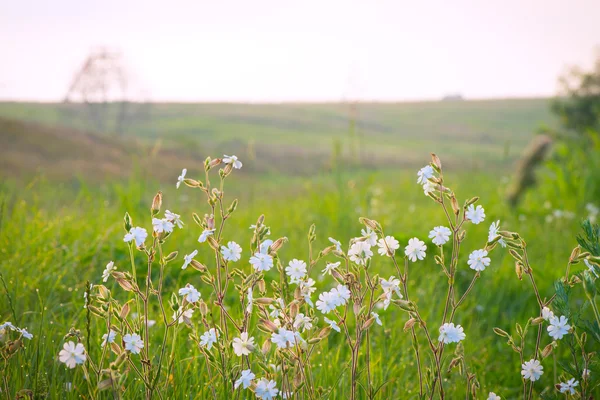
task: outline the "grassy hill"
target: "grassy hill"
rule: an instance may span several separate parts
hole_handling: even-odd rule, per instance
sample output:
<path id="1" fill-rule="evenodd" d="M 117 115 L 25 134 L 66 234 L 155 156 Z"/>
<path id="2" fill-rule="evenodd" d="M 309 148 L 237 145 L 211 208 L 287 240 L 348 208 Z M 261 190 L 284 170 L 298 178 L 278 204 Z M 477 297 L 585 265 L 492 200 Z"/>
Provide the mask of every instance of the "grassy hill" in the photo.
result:
<path id="1" fill-rule="evenodd" d="M 514 161 L 540 125 L 553 125 L 553 119 L 548 110 L 548 99 L 508 99 L 496 100 L 444 102 L 339 104 L 158 104 L 130 106 L 134 116 L 130 118 L 124 134 L 117 138 L 110 132 L 110 123 L 102 135 L 111 136 L 110 141 L 124 146 L 125 152 L 144 144 L 149 148 L 166 149 L 175 153 L 177 159 L 192 159 L 198 154 L 234 153 L 249 162 L 250 171 L 291 174 L 307 174 L 329 169 L 333 163 L 372 168 L 414 166 L 421 163 L 422 154 L 434 151 L 444 155 L 448 163 L 461 165 L 470 169 L 489 169 Z M 76 104 L 18 103 L 0 103 L 0 116 L 8 118 L 40 123 L 71 135 L 79 130 L 94 130 L 85 105 Z M 107 120 L 111 120 L 118 108 L 109 104 Z M 35 143 L 35 133 L 24 129 L 23 135 L 31 134 Z M 70 150 L 67 142 L 62 148 Z M 6 140 L 4 132 L 1 140 Z"/>

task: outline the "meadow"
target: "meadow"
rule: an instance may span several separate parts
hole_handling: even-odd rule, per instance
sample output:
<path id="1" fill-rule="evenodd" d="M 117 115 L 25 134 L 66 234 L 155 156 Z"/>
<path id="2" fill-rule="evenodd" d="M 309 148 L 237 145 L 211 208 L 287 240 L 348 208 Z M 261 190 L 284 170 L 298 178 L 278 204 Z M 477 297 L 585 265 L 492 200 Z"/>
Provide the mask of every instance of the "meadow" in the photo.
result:
<path id="1" fill-rule="evenodd" d="M 235 153 L 245 164 L 228 179 L 225 195 L 240 202 L 228 225 L 227 238 L 247 248 L 254 234 L 249 228 L 263 214 L 274 239 L 285 235 L 289 241 L 277 254 L 282 260 L 307 259 L 307 235 L 312 224 L 316 226 L 315 250 L 327 247 L 331 236 L 346 244 L 363 229 L 359 216 L 376 220 L 404 246 L 412 236 L 425 241 L 431 253 L 412 268 L 409 285 L 425 320 L 441 317 L 447 278 L 433 259 L 433 246 L 427 236 L 432 227 L 445 224 L 445 214 L 425 196 L 417 182 L 417 170 L 427 164 L 433 151 L 444 160 L 444 177 L 462 202 L 478 195 L 487 215 L 485 223 L 470 227 L 456 277 L 457 290 L 464 293 L 471 281 L 472 272 L 466 265 L 468 254 L 487 240 L 489 223 L 500 219 L 502 228 L 519 233 L 525 240 L 541 294 L 550 297 L 576 243 L 581 220 L 588 216 L 583 198 L 552 196 L 553 184 L 527 194 L 517 209 L 508 208 L 504 197 L 518 158 L 538 127 L 555 123 L 547 110 L 547 99 L 349 105 L 331 104 L 311 105 L 155 104 L 147 116 L 131 122 L 125 135 L 84 130 L 82 111 L 73 105 L 75 118 L 65 118 L 64 105 L 0 103 L 1 184 L 0 189 L 0 271 L 4 280 L 0 298 L 0 319 L 27 328 L 35 337 L 10 362 L 10 391 L 31 389 L 37 398 L 90 398 L 82 372 L 65 368 L 56 357 L 71 326 L 81 330 L 86 339 L 99 344 L 106 328 L 100 323 L 88 324 L 83 295 L 88 281 L 99 285 L 104 267 L 111 260 L 123 271 L 129 266 L 129 249 L 123 241 L 123 217 L 128 211 L 135 224 L 151 229 L 150 207 L 155 193 L 161 190 L 165 207 L 181 215 L 186 227 L 165 244 L 164 252 L 179 251 L 178 259 L 165 270 L 165 291 L 173 292 L 191 282 L 208 298 L 210 291 L 192 270 L 180 271 L 182 256 L 198 248 L 197 260 L 210 265 L 211 248 L 196 241 L 203 229 L 193 223 L 192 212 L 203 215 L 210 210 L 199 192 L 174 187 L 182 168 L 187 168 L 189 177 L 203 178 L 203 159 Z M 489 391 L 508 399 L 519 397 L 522 391 L 519 355 L 507 348 L 505 340 L 493 334 L 492 328 L 515 329 L 513 323 L 537 316 L 539 309 L 528 281 L 516 278 L 514 260 L 506 251 L 493 250 L 492 261 L 467 298 L 459 322 L 465 329 L 464 353 L 469 355 L 468 371 L 476 375 L 479 386 L 474 398 L 486 398 Z M 371 328 L 370 378 L 379 389 L 375 397 L 385 399 L 418 398 L 418 382 L 410 334 L 403 329 L 407 312 L 392 306 L 379 314 L 384 325 Z M 164 388 L 165 398 L 213 398 L 201 352 L 181 326 L 171 373 Z M 314 357 L 314 386 L 321 388 L 322 398 L 348 398 L 349 355 L 342 335 L 331 334 L 316 346 Z M 443 376 L 447 398 L 469 397 L 464 384 L 466 376 L 455 369 Z M 546 398 L 559 398 L 552 387 L 562 372 L 550 359 L 535 393 L 546 390 Z M 131 374 L 123 398 L 144 398 L 144 385 Z M 390 259 L 379 258 L 372 271 L 386 277 L 396 274 Z M 318 278 L 326 263 L 322 259 L 312 273 L 320 292 L 329 286 Z M 225 301 L 231 308 L 240 300 L 231 295 Z M 106 285 L 117 293 L 118 285 L 111 281 Z M 149 345 L 160 349 L 158 336 Z M 359 389 L 359 398 L 368 398 L 365 391 Z M 244 391 L 240 398 L 254 398 Z M 97 345 L 89 352 L 101 353 Z M 145 274 L 142 262 L 138 274 Z M 100 398 L 111 398 L 103 391 Z"/>

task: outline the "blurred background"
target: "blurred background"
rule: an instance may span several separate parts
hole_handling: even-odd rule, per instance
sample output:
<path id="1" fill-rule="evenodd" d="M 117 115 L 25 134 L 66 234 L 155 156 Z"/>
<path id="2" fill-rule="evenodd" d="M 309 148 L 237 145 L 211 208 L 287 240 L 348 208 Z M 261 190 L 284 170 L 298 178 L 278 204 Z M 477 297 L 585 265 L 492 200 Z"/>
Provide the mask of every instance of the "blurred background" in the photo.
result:
<path id="1" fill-rule="evenodd" d="M 487 213 L 486 225 L 472 226 L 466 255 L 487 237 L 487 224 L 500 219 L 502 228 L 519 232 L 527 240 L 543 294 L 549 292 L 575 244 L 582 218 L 596 219 L 600 205 L 600 2 L 594 0 L 410 1 L 173 1 L 0 1 L 0 266 L 10 290 L 19 300 L 16 307 L 33 328 L 44 306 L 50 311 L 47 354 L 55 354 L 50 339 L 64 334 L 81 316 L 81 291 L 86 278 L 96 282 L 108 260 L 127 265 L 126 247 L 122 246 L 122 217 L 127 210 L 137 224 L 149 228 L 149 208 L 153 195 L 161 189 L 166 208 L 181 214 L 189 231 L 168 245 L 183 255 L 199 248 L 199 260 L 209 253 L 196 242 L 201 229 L 192 223 L 191 212 L 208 212 L 203 196 L 188 188 L 174 189 L 183 167 L 191 178 L 203 178 L 204 158 L 235 154 L 245 165 L 227 180 L 226 196 L 241 199 L 227 239 L 248 244 L 250 227 L 263 212 L 274 237 L 287 236 L 291 243 L 282 250 L 283 258 L 304 258 L 306 234 L 311 223 L 317 223 L 318 245 L 326 246 L 330 235 L 344 242 L 360 233 L 359 215 L 379 220 L 404 246 L 409 237 L 426 238 L 430 229 L 446 220 L 416 182 L 416 171 L 429 162 L 431 152 L 438 154 L 444 164 L 446 181 L 461 200 L 478 195 Z M 511 354 L 501 353 L 488 334 L 493 326 L 505 326 L 535 313 L 535 300 L 516 278 L 510 257 L 498 254 L 485 284 L 476 287 L 468 308 L 476 311 L 460 322 L 475 340 L 466 342 L 467 351 L 477 351 L 476 365 L 482 385 L 502 379 L 508 398 L 520 390 L 519 374 L 496 375 L 498 366 L 519 365 Z M 437 285 L 446 279 L 430 259 L 412 278 L 431 283 L 419 286 L 417 296 L 436 313 Z M 408 354 L 381 354 L 382 376 L 411 376 Z M 400 326 L 390 325 L 383 340 L 404 341 Z M 166 283 L 171 289 L 193 277 L 175 271 Z M 464 290 L 471 276 L 465 267 L 457 281 Z M 386 394 L 396 399 L 398 385 L 392 385 Z M 489 287 L 503 287 L 491 296 Z M 9 309 L 1 297 L 0 310 Z"/>

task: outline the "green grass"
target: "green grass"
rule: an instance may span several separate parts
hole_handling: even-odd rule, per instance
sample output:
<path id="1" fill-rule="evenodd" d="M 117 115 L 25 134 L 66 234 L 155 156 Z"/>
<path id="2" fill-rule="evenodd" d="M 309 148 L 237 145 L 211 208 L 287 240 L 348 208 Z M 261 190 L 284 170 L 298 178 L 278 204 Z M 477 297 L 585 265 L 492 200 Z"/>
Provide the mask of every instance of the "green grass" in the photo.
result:
<path id="1" fill-rule="evenodd" d="M 190 218 L 192 210 L 202 214 L 207 211 L 206 203 L 190 189 L 175 190 L 172 184 L 146 183 L 133 179 L 129 182 L 101 186 L 57 187 L 51 182 L 36 181 L 22 191 L 9 184 L 1 188 L 3 207 L 0 237 L 0 266 L 15 304 L 19 324 L 27 327 L 37 336 L 13 362 L 21 367 L 12 370 L 11 383 L 14 388 L 34 388 L 36 371 L 48 380 L 51 397 L 78 398 L 76 392 L 85 393 L 81 372 L 66 369 L 55 360 L 64 336 L 72 325 L 84 331 L 83 289 L 86 279 L 98 283 L 103 268 L 109 260 L 114 260 L 121 270 L 127 269 L 127 248 L 122 241 L 122 217 L 126 210 L 133 216 L 134 223 L 149 227 L 148 208 L 154 190 L 163 189 L 165 207 L 183 214 L 187 226 L 168 243 L 166 251 L 179 250 L 181 256 L 196 248 L 201 250 L 198 260 L 209 260 L 206 244 L 201 247 L 196 241 L 199 231 Z M 281 253 L 283 260 L 306 257 L 306 233 L 311 223 L 317 224 L 318 248 L 326 247 L 328 235 L 344 241 L 359 234 L 358 216 L 367 216 L 376 219 L 405 246 L 407 239 L 416 235 L 424 240 L 432 227 L 444 223 L 443 214 L 432 202 L 424 197 L 412 172 L 383 171 L 378 173 L 342 173 L 314 178 L 293 178 L 285 184 L 264 177 L 248 184 L 243 174 L 230 179 L 231 195 L 242 200 L 225 236 L 247 248 L 250 238 L 249 226 L 263 213 L 274 237 L 287 236 L 290 240 Z M 517 397 L 521 389 L 519 358 L 490 330 L 496 326 L 513 330 L 515 321 L 523 323 L 536 312 L 535 300 L 527 282 L 517 280 L 511 258 L 501 249 L 492 254 L 493 264 L 484 273 L 456 321 L 464 326 L 467 336 L 465 351 L 469 358 L 469 370 L 476 373 L 482 388 L 480 395 L 494 390 L 505 398 Z M 543 220 L 547 211 L 537 209 L 539 199 L 529 198 L 528 206 L 515 213 L 507 209 L 500 197 L 505 185 L 487 173 L 446 172 L 452 188 L 464 198 L 480 194 L 488 216 L 484 225 L 469 228 L 457 284 L 460 292 L 467 288 L 472 273 L 466 266 L 466 257 L 470 251 L 481 247 L 487 237 L 488 222 L 501 218 L 503 227 L 519 232 L 527 239 L 542 295 L 551 295 L 553 281 L 563 273 L 563 266 L 575 242 L 578 221 L 562 221 L 550 225 Z M 413 398 L 417 387 L 414 361 L 408 334 L 401 330 L 406 318 L 404 313 L 392 307 L 382 314 L 384 326 L 374 328 L 372 362 L 374 383 L 385 383 L 379 398 Z M 174 384 L 168 396 L 174 398 L 210 398 L 202 359 L 182 331 L 176 353 Z M 332 398 L 345 398 L 348 394 L 346 362 L 349 358 L 341 335 L 331 335 L 315 356 L 317 386 L 333 387 Z M 445 291 L 445 278 L 429 254 L 427 260 L 413 265 L 410 285 L 415 298 L 426 319 L 439 320 Z M 177 261 L 169 271 L 166 283 L 168 291 L 173 291 L 188 282 L 203 287 L 193 270 L 180 271 Z M 445 383 L 450 398 L 463 397 L 463 378 L 454 371 Z M 374 268 L 384 276 L 394 275 L 390 261 L 378 257 Z M 125 398 L 141 397 L 141 385 L 130 377 Z M 6 296 L 0 296 L 2 319 L 12 319 Z M 93 325 L 92 342 L 98 343 L 103 332 L 100 322 Z M 69 394 L 62 391 L 65 382 L 73 382 L 75 390 Z M 552 373 L 547 373 L 538 388 L 551 384 Z M 547 372 L 552 370 L 552 364 L 546 363 Z M 227 300 L 233 305 L 237 299 L 232 297 Z"/>

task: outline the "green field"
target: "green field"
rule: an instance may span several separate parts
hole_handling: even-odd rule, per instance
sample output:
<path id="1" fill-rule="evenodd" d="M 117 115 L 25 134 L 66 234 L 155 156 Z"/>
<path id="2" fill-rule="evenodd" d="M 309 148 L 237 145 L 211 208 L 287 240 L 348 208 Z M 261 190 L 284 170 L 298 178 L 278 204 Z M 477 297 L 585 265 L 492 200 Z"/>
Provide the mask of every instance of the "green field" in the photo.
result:
<path id="1" fill-rule="evenodd" d="M 193 223 L 191 213 L 206 214 L 209 206 L 196 190 L 174 187 L 181 168 L 189 169 L 189 176 L 203 179 L 202 164 L 206 156 L 237 155 L 245 164 L 229 178 L 225 191 L 228 201 L 239 197 L 240 203 L 224 235 L 242 245 L 244 253 L 238 267 L 248 269 L 250 226 L 263 213 L 275 239 L 284 235 L 290 240 L 279 253 L 283 261 L 307 257 L 306 235 L 311 224 L 317 224 L 316 250 L 327 246 L 330 235 L 344 243 L 360 234 L 359 216 L 377 220 L 400 241 L 401 250 L 415 235 L 428 244 L 428 257 L 412 266 L 409 287 L 425 319 L 440 320 L 447 279 L 433 260 L 433 246 L 427 236 L 432 227 L 444 224 L 445 216 L 416 183 L 416 171 L 430 161 L 429 152 L 436 152 L 444 163 L 446 180 L 461 202 L 478 195 L 488 217 L 483 224 L 470 227 L 459 262 L 456 287 L 462 293 L 471 282 L 472 272 L 466 265 L 468 254 L 485 243 L 490 222 L 500 220 L 504 229 L 518 232 L 526 239 L 542 296 L 551 297 L 554 280 L 562 275 L 582 219 L 587 216 L 583 199 L 551 197 L 553 186 L 530 192 L 517 210 L 510 209 L 503 199 L 517 160 L 539 126 L 556 124 L 548 110 L 548 99 L 527 99 L 454 102 L 359 104 L 354 110 L 347 104 L 238 105 L 234 104 L 155 104 L 148 107 L 142 119 L 134 120 L 123 135 L 87 130 L 82 106 L 47 104 L 0 103 L 0 269 L 14 306 L 14 317 L 4 289 L 0 287 L 0 321 L 15 319 L 36 336 L 12 362 L 10 390 L 47 388 L 51 398 L 89 398 L 81 370 L 68 370 L 56 360 L 65 335 L 73 325 L 87 335 L 83 295 L 86 280 L 98 284 L 105 265 L 113 259 L 121 271 L 129 269 L 128 247 L 123 241 L 123 215 L 128 212 L 136 224 L 151 230 L 149 211 L 153 193 L 163 191 L 165 208 L 181 214 L 186 225 L 165 246 L 165 253 L 178 250 L 178 259 L 166 273 L 165 290 L 168 294 L 191 282 L 207 296 L 209 292 L 193 270 L 180 271 L 181 257 L 198 248 L 197 259 L 211 266 L 209 247 L 196 241 L 202 229 Z M 491 266 L 485 270 L 456 318 L 468 334 L 464 345 L 469 371 L 475 373 L 480 384 L 477 398 L 484 398 L 493 390 L 507 400 L 521 394 L 520 360 L 492 330 L 493 326 L 514 331 L 514 324 L 538 315 L 537 304 L 527 281 L 517 279 L 512 258 L 502 248 L 493 251 Z M 418 383 L 409 333 L 403 331 L 407 313 L 396 307 L 380 312 L 384 327 L 375 326 L 372 335 L 371 371 L 374 384 L 384 385 L 376 397 L 382 399 L 417 398 Z M 166 388 L 165 398 L 211 398 L 203 358 L 184 332 L 180 332 L 175 354 L 172 383 Z M 318 346 L 313 358 L 315 385 L 331 390 L 329 399 L 348 398 L 348 353 L 341 334 L 331 335 Z M 443 378 L 448 399 L 465 398 L 464 377 L 455 370 Z M 560 372 L 550 359 L 544 362 L 546 373 L 535 387 L 536 394 L 552 386 Z M 396 273 L 389 259 L 376 256 L 372 269 L 386 278 Z M 143 386 L 132 374 L 127 382 L 124 398 L 143 398 Z M 330 288 L 332 282 L 316 280 L 326 261 L 321 261 L 311 274 L 322 291 Z M 105 329 L 100 322 L 92 324 L 91 342 L 99 344 Z M 553 209 L 572 211 L 576 217 L 547 220 Z M 109 281 L 108 287 L 124 299 L 125 294 Z M 230 295 L 225 301 L 234 308 L 239 298 Z M 137 274 L 146 273 L 141 258 Z M 158 332 L 150 346 L 160 346 Z M 64 391 L 65 383 L 72 382 L 73 391 Z M 101 353 L 99 345 L 89 352 Z M 158 318 L 158 308 L 149 311 Z"/>

